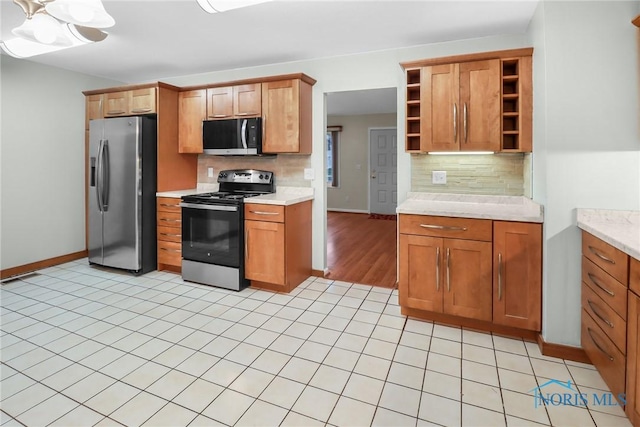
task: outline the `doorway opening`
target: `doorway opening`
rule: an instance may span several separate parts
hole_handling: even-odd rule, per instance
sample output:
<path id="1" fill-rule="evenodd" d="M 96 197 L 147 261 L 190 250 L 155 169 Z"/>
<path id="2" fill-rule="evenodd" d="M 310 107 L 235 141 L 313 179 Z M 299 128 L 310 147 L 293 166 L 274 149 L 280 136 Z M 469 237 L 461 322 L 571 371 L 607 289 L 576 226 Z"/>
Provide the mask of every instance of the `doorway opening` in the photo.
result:
<path id="1" fill-rule="evenodd" d="M 396 284 L 396 220 L 395 211 L 397 204 L 397 101 L 396 88 L 328 93 L 326 97 L 327 125 L 325 152 L 327 166 L 324 174 L 327 187 L 327 278 L 355 283 L 393 288 Z"/>

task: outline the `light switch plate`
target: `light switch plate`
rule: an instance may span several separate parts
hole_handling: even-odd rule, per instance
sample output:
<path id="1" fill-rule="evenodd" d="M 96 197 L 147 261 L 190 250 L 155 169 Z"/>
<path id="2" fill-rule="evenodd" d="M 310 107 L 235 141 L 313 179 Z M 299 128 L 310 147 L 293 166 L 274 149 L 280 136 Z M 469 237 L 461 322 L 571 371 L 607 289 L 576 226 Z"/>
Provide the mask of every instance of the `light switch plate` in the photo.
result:
<path id="1" fill-rule="evenodd" d="M 209 178 L 213 178 L 214 176 L 214 168 L 212 167 L 208 167 L 207 170 L 207 174 Z"/>
<path id="2" fill-rule="evenodd" d="M 446 184 L 447 180 L 446 173 L 446 171 L 432 171 L 432 184 L 441 185 Z"/>
<path id="3" fill-rule="evenodd" d="M 305 168 L 304 171 L 304 179 L 307 180 L 313 180 L 314 178 L 314 169 L 310 168 Z"/>

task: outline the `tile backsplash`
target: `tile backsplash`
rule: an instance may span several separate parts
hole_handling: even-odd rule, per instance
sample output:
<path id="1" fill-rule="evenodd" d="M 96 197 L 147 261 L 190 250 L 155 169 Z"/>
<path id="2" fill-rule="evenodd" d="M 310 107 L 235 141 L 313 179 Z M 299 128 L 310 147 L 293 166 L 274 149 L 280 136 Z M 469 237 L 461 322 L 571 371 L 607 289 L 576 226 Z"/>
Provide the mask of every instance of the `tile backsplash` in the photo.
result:
<path id="1" fill-rule="evenodd" d="M 274 156 L 219 156 L 199 155 L 198 160 L 198 184 L 217 183 L 217 175 L 221 170 L 234 169 L 255 169 L 271 171 L 275 174 L 276 180 L 276 186 L 303 187 L 311 187 L 311 181 L 304 179 L 304 169 L 311 167 L 310 155 L 280 155 Z M 214 176 L 209 178 L 207 172 L 211 166 L 214 170 Z"/>
<path id="2" fill-rule="evenodd" d="M 418 192 L 432 192 L 493 195 L 530 196 L 530 190 L 525 190 L 525 184 L 530 185 L 530 171 L 525 165 L 525 154 L 518 153 L 508 154 L 478 155 L 433 155 L 411 154 L 411 191 Z M 447 171 L 447 183 L 443 185 L 432 184 L 432 171 Z"/>

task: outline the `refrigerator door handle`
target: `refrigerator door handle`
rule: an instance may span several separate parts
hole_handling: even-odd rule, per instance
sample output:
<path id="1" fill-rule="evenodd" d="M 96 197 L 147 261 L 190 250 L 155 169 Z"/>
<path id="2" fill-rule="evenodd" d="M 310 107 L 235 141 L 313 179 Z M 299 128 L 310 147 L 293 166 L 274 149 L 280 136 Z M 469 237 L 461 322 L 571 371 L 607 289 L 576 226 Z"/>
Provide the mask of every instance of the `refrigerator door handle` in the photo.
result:
<path id="1" fill-rule="evenodd" d="M 110 170 L 109 151 L 108 140 L 103 140 L 103 166 L 104 170 L 103 174 L 102 195 L 102 204 L 104 212 L 108 211 L 109 197 Z"/>
<path id="2" fill-rule="evenodd" d="M 96 199 L 98 207 L 98 212 L 103 212 L 102 191 L 103 179 L 103 166 L 102 162 L 103 154 L 103 140 L 100 140 L 99 142 L 97 158 L 97 163 L 95 172 L 96 176 L 95 180 L 96 182 Z"/>

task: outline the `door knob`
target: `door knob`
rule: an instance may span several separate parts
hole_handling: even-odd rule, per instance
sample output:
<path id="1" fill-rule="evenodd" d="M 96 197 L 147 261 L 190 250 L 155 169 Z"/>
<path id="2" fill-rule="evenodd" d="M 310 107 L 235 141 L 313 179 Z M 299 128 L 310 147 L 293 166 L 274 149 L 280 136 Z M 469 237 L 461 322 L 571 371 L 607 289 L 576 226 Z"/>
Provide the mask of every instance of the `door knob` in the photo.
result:
<path id="1" fill-rule="evenodd" d="M 372 174 L 371 177 L 373 179 L 377 178 L 376 177 L 375 174 Z"/>

